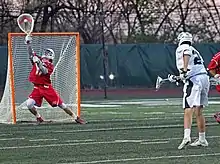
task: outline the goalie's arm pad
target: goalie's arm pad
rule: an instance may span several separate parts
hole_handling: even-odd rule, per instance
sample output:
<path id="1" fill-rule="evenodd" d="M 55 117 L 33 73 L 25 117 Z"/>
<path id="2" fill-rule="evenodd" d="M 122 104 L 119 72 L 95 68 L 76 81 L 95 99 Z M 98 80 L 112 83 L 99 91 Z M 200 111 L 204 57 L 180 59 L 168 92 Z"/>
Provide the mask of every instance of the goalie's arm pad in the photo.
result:
<path id="1" fill-rule="evenodd" d="M 43 74 L 47 74 L 48 72 L 48 70 L 46 66 L 43 62 L 39 60 L 39 62 L 37 64 L 42 73 Z"/>
<path id="2" fill-rule="evenodd" d="M 27 44 L 27 49 L 29 56 L 30 61 L 31 59 L 32 65 L 33 63 L 33 57 L 35 54 L 35 53 L 30 44 Z"/>

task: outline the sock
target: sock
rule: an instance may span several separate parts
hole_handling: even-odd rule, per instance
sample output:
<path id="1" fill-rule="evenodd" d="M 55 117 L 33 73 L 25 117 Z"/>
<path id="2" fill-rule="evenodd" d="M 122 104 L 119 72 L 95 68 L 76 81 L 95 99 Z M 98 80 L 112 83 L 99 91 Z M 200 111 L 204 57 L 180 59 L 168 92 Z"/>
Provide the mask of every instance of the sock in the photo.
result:
<path id="1" fill-rule="evenodd" d="M 36 118 L 42 117 L 41 116 L 41 115 L 37 112 L 36 116 L 35 114 Z"/>
<path id="2" fill-rule="evenodd" d="M 184 138 L 190 138 L 191 130 L 192 129 L 184 129 Z"/>
<path id="3" fill-rule="evenodd" d="M 77 115 L 76 114 L 72 112 L 71 118 L 72 117 L 75 121 L 77 119 Z"/>
<path id="4" fill-rule="evenodd" d="M 203 141 L 204 139 L 205 141 L 205 132 L 199 132 L 199 140 Z"/>
<path id="5" fill-rule="evenodd" d="M 77 119 L 77 115 L 75 114 L 73 114 L 74 121 L 75 120 Z"/>

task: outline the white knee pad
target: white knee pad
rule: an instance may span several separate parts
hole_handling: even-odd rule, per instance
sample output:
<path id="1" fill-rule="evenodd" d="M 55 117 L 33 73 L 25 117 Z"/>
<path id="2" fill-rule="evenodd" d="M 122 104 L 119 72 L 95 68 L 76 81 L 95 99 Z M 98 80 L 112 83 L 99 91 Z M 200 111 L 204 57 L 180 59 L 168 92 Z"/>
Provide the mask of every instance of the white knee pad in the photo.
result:
<path id="1" fill-rule="evenodd" d="M 68 106 L 64 103 L 62 103 L 62 104 L 58 106 L 62 109 L 66 109 L 67 107 Z"/>
<path id="2" fill-rule="evenodd" d="M 26 104 L 28 108 L 28 109 L 32 109 L 34 107 L 35 103 L 36 103 L 34 99 L 29 98 L 26 103 Z"/>

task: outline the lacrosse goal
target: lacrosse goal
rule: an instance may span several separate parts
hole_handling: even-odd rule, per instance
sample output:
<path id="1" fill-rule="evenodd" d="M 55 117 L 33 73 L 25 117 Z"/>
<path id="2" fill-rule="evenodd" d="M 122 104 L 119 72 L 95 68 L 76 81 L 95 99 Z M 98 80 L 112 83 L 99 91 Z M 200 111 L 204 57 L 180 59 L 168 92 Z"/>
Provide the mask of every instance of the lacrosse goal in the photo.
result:
<path id="1" fill-rule="evenodd" d="M 33 50 L 40 56 L 42 52 L 45 48 L 52 48 L 55 53 L 55 58 L 53 62 L 55 67 L 53 72 L 51 76 L 52 83 L 54 87 L 65 103 L 70 106 L 75 113 L 79 116 L 80 114 L 80 44 L 79 33 L 32 33 L 33 38 L 32 45 Z M 0 123 L 14 123 L 22 121 L 34 121 L 35 117 L 30 113 L 26 106 L 26 101 L 33 88 L 33 86 L 28 80 L 29 73 L 31 70 L 32 65 L 31 65 L 27 51 L 26 45 L 24 43 L 25 33 L 8 33 L 8 64 L 7 77 L 5 86 L 3 96 L 0 103 Z M 48 105 L 45 101 L 42 106 L 38 110 L 43 117 L 47 120 L 52 120 L 64 122 L 65 121 L 69 121 L 72 119 L 62 110 L 57 107 L 53 108 Z"/>

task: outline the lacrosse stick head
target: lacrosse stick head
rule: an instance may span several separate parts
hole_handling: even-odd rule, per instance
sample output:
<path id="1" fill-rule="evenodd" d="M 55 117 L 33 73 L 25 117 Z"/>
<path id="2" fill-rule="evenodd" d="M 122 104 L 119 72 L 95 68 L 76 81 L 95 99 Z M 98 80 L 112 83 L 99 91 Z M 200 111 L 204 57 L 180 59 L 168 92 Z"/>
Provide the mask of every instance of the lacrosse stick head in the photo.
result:
<path id="1" fill-rule="evenodd" d="M 156 82 L 156 90 L 160 90 L 159 89 L 163 81 L 163 79 L 159 76 L 158 75 Z"/>
<path id="2" fill-rule="evenodd" d="M 33 30 L 34 25 L 34 21 L 33 17 L 29 14 L 27 13 L 23 13 L 25 14 L 21 14 L 17 19 L 17 23 L 19 27 L 23 32 L 27 34 L 31 34 Z"/>

